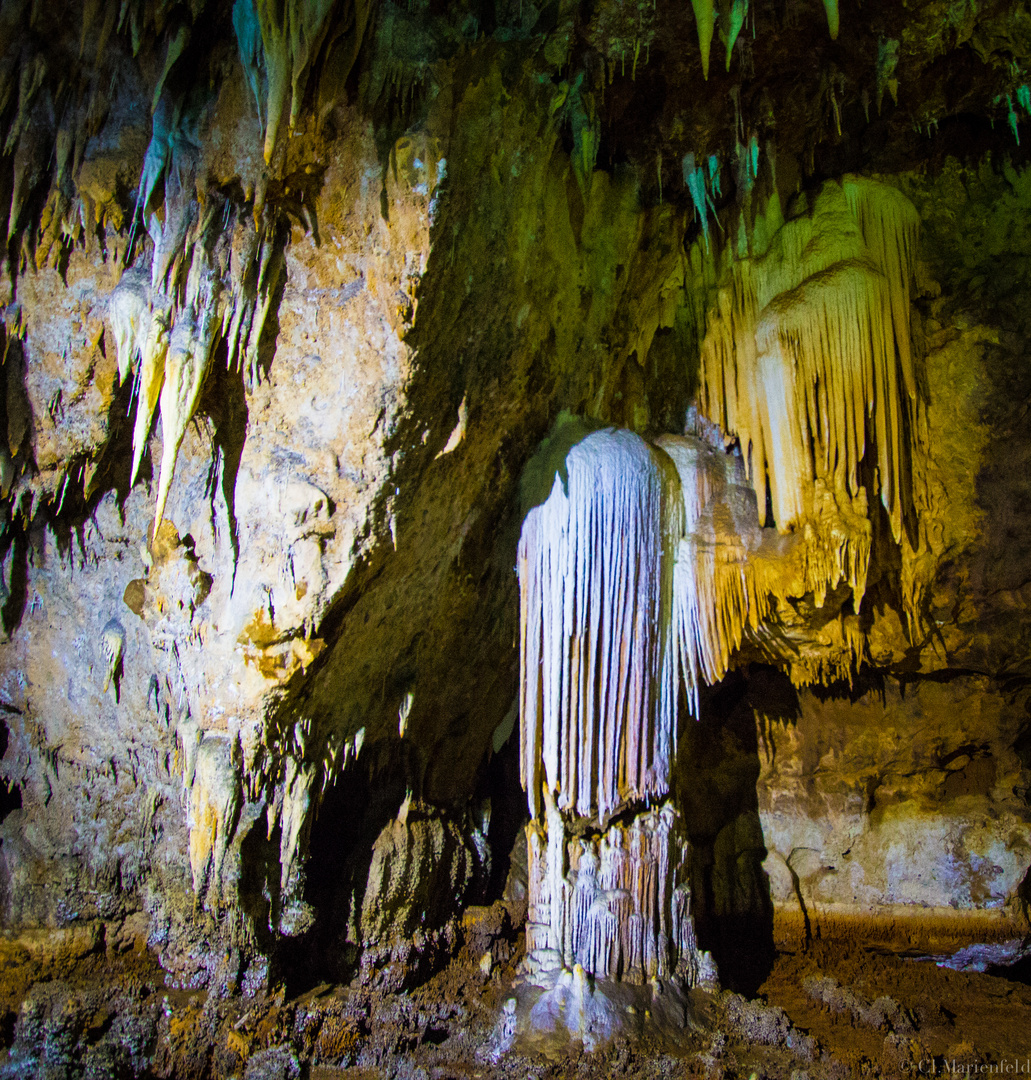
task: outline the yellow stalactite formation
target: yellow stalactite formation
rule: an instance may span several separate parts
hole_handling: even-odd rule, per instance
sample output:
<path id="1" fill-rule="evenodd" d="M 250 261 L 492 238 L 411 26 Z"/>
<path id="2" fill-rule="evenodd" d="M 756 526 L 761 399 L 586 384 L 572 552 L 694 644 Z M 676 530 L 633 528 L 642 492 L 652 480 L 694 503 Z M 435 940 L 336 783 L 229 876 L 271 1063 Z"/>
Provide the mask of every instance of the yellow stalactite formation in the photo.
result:
<path id="1" fill-rule="evenodd" d="M 809 538 L 804 584 L 820 598 L 843 579 L 854 589 L 857 605 L 865 587 L 870 541 L 867 487 L 882 500 L 896 543 L 901 541 L 905 508 L 912 505 L 912 480 L 907 463 L 923 427 L 910 338 L 909 299 L 918 220 L 914 207 L 896 190 L 871 180 L 850 178 L 824 185 L 809 214 L 780 225 L 780 206 L 772 206 L 751 247 L 726 254 L 719 271 L 700 254 L 691 259 L 696 288 L 712 297 L 704 317 L 706 332 L 701 351 L 701 409 L 725 431 L 739 437 L 760 506 L 765 504 L 768 483 L 773 519 L 782 535 L 804 530 Z M 876 467 L 860 473 L 864 458 Z"/>
<path id="2" fill-rule="evenodd" d="M 679 475 L 684 511 L 684 531 L 676 550 L 673 587 L 673 635 L 679 670 L 683 675 L 691 713 L 698 715 L 698 690 L 703 682 L 713 685 L 727 674 L 732 654 L 740 647 L 746 628 L 755 630 L 769 613 L 769 585 L 761 571 L 766 564 L 754 557 L 762 542 L 751 492 L 743 486 L 739 458 L 707 449 L 698 439 L 663 435 L 656 444 L 671 458 Z"/>
<path id="3" fill-rule="evenodd" d="M 136 414 L 133 436 L 133 457 L 130 484 L 135 484 L 165 376 L 165 361 L 169 346 L 169 321 L 170 313 L 167 308 L 158 308 L 152 313 L 141 356 Z"/>
<path id="4" fill-rule="evenodd" d="M 224 340 L 231 370 L 246 361 L 251 385 L 257 382 L 258 344 L 282 268 L 272 229 L 256 230 L 247 214 L 241 214 L 231 232 L 212 230 L 217 215 L 211 206 L 184 238 L 180 234 L 168 241 L 170 226 L 157 224 L 158 235 L 152 272 L 139 268 L 127 269 L 109 298 L 107 315 L 116 347 L 120 382 L 133 374 L 135 409 L 131 484 L 138 476 L 156 410 L 160 406 L 163 443 L 158 488 L 155 530 L 160 523 L 172 481 L 177 454 L 217 346 Z M 176 286 L 181 263 L 190 262 L 185 286 Z"/>
<path id="5" fill-rule="evenodd" d="M 203 255 L 198 244 L 191 273 L 199 278 L 196 285 L 187 292 L 193 294 L 176 321 L 168 342 L 163 383 L 159 396 L 162 428 L 162 451 L 154 531 L 161 523 L 178 453 L 189 422 L 193 415 L 210 362 L 220 321 L 217 308 L 219 287 L 216 278 L 202 270 Z"/>
<path id="6" fill-rule="evenodd" d="M 714 0 L 692 0 L 692 5 L 696 19 L 698 39 L 704 79 L 708 78 L 711 44 L 715 27 L 715 13 Z"/>

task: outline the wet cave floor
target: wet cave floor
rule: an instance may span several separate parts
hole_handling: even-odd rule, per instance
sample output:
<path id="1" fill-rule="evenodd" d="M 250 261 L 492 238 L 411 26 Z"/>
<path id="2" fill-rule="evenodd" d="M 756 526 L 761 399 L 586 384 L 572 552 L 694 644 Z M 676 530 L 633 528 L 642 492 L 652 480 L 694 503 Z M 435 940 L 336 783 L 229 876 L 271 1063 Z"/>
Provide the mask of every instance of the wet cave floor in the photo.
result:
<path id="1" fill-rule="evenodd" d="M 732 992 L 691 994 L 692 1020 L 676 1044 L 650 1045 L 620 1041 L 588 1054 L 576 1042 L 549 1056 L 512 1049 L 497 1056 L 497 1021 L 520 955 L 521 936 L 492 944 L 493 965 L 466 946 L 447 967 L 422 985 L 398 994 L 364 987 L 324 984 L 293 996 L 285 989 L 253 997 L 174 989 L 152 956 L 140 943 L 119 953 L 96 935 L 73 955 L 44 957 L 23 942 L 0 942 L 0 1078 L 156 1077 L 279 1080 L 488 1078 L 717 1077 L 756 1080 L 931 1075 L 1026 1075 L 1031 1073 L 1031 988 L 1018 978 L 1018 967 L 998 974 L 956 971 L 849 940 L 822 940 L 777 952 L 767 977 L 751 1000 Z"/>

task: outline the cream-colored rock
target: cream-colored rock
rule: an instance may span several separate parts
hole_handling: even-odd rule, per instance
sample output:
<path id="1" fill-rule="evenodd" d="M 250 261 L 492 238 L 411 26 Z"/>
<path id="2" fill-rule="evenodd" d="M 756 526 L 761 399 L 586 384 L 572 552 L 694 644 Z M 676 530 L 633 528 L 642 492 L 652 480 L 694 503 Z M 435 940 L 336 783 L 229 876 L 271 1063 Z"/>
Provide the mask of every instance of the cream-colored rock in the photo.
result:
<path id="1" fill-rule="evenodd" d="M 241 800 L 239 768 L 230 740 L 224 735 L 207 734 L 202 737 L 197 747 L 192 779 L 189 786 L 190 863 L 195 891 L 199 896 L 210 883 L 216 902 L 227 849 L 235 828 Z"/>
<path id="2" fill-rule="evenodd" d="M 71 547 L 37 523 L 38 560 L 25 561 L 26 612 L 2 656 L 3 701 L 40 717 L 25 729 L 18 775 L 11 754 L 7 769 L 35 814 L 14 813 L 4 823 L 5 895 L 17 896 L 8 915 L 17 919 L 57 918 L 54 906 L 70 902 L 55 890 L 49 909 L 37 884 L 84 859 L 96 867 L 95 896 L 123 861 L 122 887 L 135 888 L 134 861 L 119 836 L 147 831 L 137 849 L 142 859 L 160 836 L 160 857 L 185 870 L 203 901 L 232 902 L 223 873 L 236 870 L 237 827 L 250 828 L 255 814 L 241 810 L 247 797 L 278 804 L 284 812 L 284 876 L 296 879 L 313 804 L 283 769 L 280 748 L 266 727 L 287 682 L 313 664 L 323 644 L 313 635 L 363 549 L 379 539 L 370 517 L 391 468 L 385 447 L 412 359 L 400 336 L 410 324 L 411 310 L 399 320 L 395 297 L 400 282 L 413 295 L 428 254 L 428 208 L 435 191 L 416 180 L 396 188 L 397 213 L 370 233 L 364 223 L 380 219 L 372 132 L 355 123 L 328 164 L 333 178 L 319 221 L 321 245 L 298 229 L 288 243 L 275 363 L 245 390 L 239 374 L 208 371 L 205 385 L 228 386 L 225 411 L 190 417 L 198 399 L 193 379 L 171 438 L 180 444 L 161 529 L 149 536 L 159 460 L 172 461 L 155 429 L 136 484 L 120 498 L 104 495 Z M 42 494 L 57 504 L 69 462 L 100 456 L 108 435 L 120 357 L 128 375 L 148 337 L 133 330 L 104 351 L 104 317 L 119 271 L 96 252 L 74 251 L 67 271 L 69 288 L 49 269 L 26 278 L 19 289 L 26 392 L 39 480 L 22 480 L 27 507 Z M 124 649 L 117 659 L 119 698 L 100 696 L 113 654 L 102 645 L 104 627 L 115 619 L 124 629 Z M 60 761 L 47 780 L 39 761 L 57 746 Z M 85 790 L 111 806 L 99 815 L 82 801 Z M 408 161 L 401 173 L 414 176 L 420 167 Z"/>
<path id="3" fill-rule="evenodd" d="M 1013 747 L 1024 719 L 1024 694 L 1004 695 L 984 679 L 964 677 L 944 682 L 921 681 L 902 687 L 890 680 L 854 700 L 821 697 L 807 690 L 799 695 L 799 715 L 794 722 L 759 716 L 761 774 L 758 783 L 760 814 L 775 907 L 795 912 L 800 898 L 814 930 L 823 917 L 878 916 L 901 918 L 936 912 L 943 918 L 992 913 L 1002 921 L 1017 915 L 1021 886 L 1031 862 L 1028 807 L 1018 795 L 1022 767 Z M 796 887 L 790 888 L 783 869 L 789 870 Z"/>

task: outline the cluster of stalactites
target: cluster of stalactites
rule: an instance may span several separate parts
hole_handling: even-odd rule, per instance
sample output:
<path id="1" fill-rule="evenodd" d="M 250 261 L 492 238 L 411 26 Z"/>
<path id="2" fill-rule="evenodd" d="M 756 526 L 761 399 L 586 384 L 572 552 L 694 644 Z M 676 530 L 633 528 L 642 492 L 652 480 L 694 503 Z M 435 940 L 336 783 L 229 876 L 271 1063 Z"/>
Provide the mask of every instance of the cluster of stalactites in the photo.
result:
<path id="1" fill-rule="evenodd" d="M 257 108 L 260 122 L 265 126 L 264 155 L 266 163 L 270 162 L 276 143 L 279 126 L 288 96 L 290 100 L 289 125 L 294 128 L 298 120 L 309 71 L 328 29 L 329 16 L 337 0 L 234 0 L 233 19 L 240 56 Z"/>
<path id="2" fill-rule="evenodd" d="M 525 517 L 518 553 L 521 606 L 521 776 L 533 817 L 539 815 L 542 784 L 557 796 L 559 807 L 604 820 L 623 802 L 665 795 L 675 727 L 678 684 L 670 642 L 673 552 L 682 532 L 682 513 L 676 474 L 667 457 L 630 432 L 607 430 L 593 434 L 575 446 L 566 457 L 568 491 L 557 476 L 549 498 Z"/>
<path id="3" fill-rule="evenodd" d="M 284 740 L 289 748 L 267 769 L 257 763 L 265 744 L 253 743 L 248 753 L 238 735 L 205 731 L 188 712 L 176 725 L 190 838 L 189 845 L 194 891 L 211 906 L 218 904 L 223 865 L 237 829 L 242 807 L 262 807 L 267 819 L 267 835 L 269 842 L 279 833 L 280 893 L 287 921 L 280 928 L 288 932 L 289 910 L 294 908 L 303 888 L 303 866 L 308 834 L 315 813 L 329 785 L 348 772 L 358 760 L 365 739 L 364 727 L 346 740 L 338 733 L 325 744 L 321 753 L 312 752 L 310 720 L 299 721 Z"/>
<path id="4" fill-rule="evenodd" d="M 673 637 L 678 669 L 683 675 L 690 711 L 697 717 L 699 689 L 703 682 L 712 686 L 727 674 L 732 654 L 740 647 L 746 629 L 755 630 L 769 613 L 770 588 L 762 573 L 763 563 L 753 557 L 759 541 L 754 497 L 740 482 L 740 458 L 712 450 L 696 438 L 664 436 L 656 444 L 671 458 L 679 474 L 684 510 L 684 531 L 675 553 L 673 599 Z"/>
<path id="5" fill-rule="evenodd" d="M 871 485 L 885 507 L 896 542 L 901 539 L 905 506 L 911 503 L 907 462 L 923 422 L 917 390 L 909 322 L 910 286 L 918 227 L 918 214 L 903 194 L 883 184 L 857 177 L 824 185 L 809 214 L 783 224 L 751 251 L 728 252 L 716 279 L 715 298 L 705 315 L 706 332 L 701 351 L 701 407 L 709 418 L 740 439 L 749 459 L 751 479 L 762 506 L 769 488 L 773 519 L 782 534 L 814 524 L 818 532 L 831 520 L 833 536 L 823 536 L 814 567 L 831 587 L 844 578 L 861 597 L 867 570 L 869 547 L 866 486 Z M 861 478 L 860 465 L 873 445 L 875 470 Z M 820 591 L 815 575 L 809 585 Z"/>
<path id="6" fill-rule="evenodd" d="M 692 0 L 704 79 L 708 79 L 711 45 L 718 17 L 726 45 L 726 67 L 729 72 L 734 45 L 747 17 L 749 6 L 748 0 L 719 0 L 717 10 L 717 0 Z M 829 33 L 832 40 L 836 40 L 839 33 L 839 19 L 838 0 L 823 0 Z"/>
<path id="7" fill-rule="evenodd" d="M 539 817 L 542 786 L 560 809 L 603 822 L 622 805 L 665 796 L 675 740 L 681 680 L 686 687 L 688 707 L 697 716 L 699 686 L 722 679 L 747 627 L 755 628 L 768 613 L 769 586 L 752 555 L 760 541 L 754 498 L 739 476 L 740 460 L 711 450 L 695 438 L 668 436 L 652 447 L 631 432 L 606 430 L 585 437 L 566 455 L 567 487 L 557 475 L 549 499 L 526 514 L 517 558 L 521 600 L 521 775 L 532 817 Z"/>
<path id="8" fill-rule="evenodd" d="M 272 235 L 256 229 L 248 214 L 233 215 L 228 205 L 222 213 L 235 224 L 220 229 L 211 212 L 183 228 L 175 205 L 168 206 L 164 225 L 152 216 L 150 224 L 155 244 L 151 272 L 135 268 L 124 272 L 108 303 L 108 316 L 116 346 L 120 381 L 132 375 L 135 412 L 131 482 L 135 483 L 156 409 L 161 405 L 162 449 L 154 530 L 161 523 L 178 453 L 216 349 L 224 341 L 230 367 L 246 362 L 253 382 L 256 377 L 258 344 L 281 268 Z M 185 284 L 177 283 L 186 265 Z"/>
<path id="9" fill-rule="evenodd" d="M 675 811 L 667 804 L 636 817 L 630 824 L 616 823 L 598 835 L 575 838 L 567 836 L 561 815 L 549 807 L 544 828 L 536 821 L 527 826 L 529 873 L 527 929 L 527 966 L 532 972 L 580 966 L 594 978 L 623 981 L 639 985 L 651 979 L 675 977 L 689 985 L 697 983 L 707 960 L 698 950 L 691 915 L 691 892 L 685 876 L 688 864 L 688 845 L 678 831 Z"/>

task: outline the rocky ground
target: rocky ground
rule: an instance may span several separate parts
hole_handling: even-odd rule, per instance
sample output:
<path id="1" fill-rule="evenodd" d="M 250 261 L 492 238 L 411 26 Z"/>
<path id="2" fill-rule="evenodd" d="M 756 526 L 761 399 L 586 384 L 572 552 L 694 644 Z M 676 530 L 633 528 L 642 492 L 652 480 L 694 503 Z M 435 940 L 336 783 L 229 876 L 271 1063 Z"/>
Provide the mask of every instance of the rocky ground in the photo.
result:
<path id="1" fill-rule="evenodd" d="M 465 944 L 447 968 L 411 991 L 396 996 L 355 984 L 306 987 L 296 977 L 265 996 L 223 996 L 173 989 L 141 941 L 105 940 L 103 933 L 81 934 L 58 955 L 31 938 L 5 941 L 0 954 L 0 1078 L 242 1078 L 246 1080 L 328 1080 L 336 1077 L 447 1080 L 453 1078 L 733 1077 L 778 1080 L 1026 1071 L 1031 1052 L 1031 987 L 1022 981 L 1020 967 L 965 973 L 841 937 L 777 952 L 769 974 L 752 1001 L 731 991 L 692 994 L 692 1014 L 680 1040 L 662 1045 L 622 1041 L 588 1054 L 576 1043 L 555 1054 L 496 1052 L 498 1015 L 509 992 L 523 941 L 500 904 L 467 912 Z"/>

